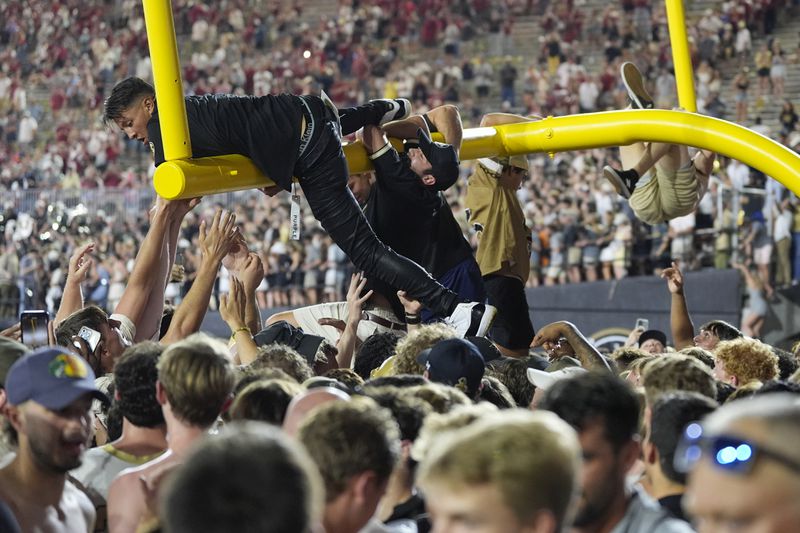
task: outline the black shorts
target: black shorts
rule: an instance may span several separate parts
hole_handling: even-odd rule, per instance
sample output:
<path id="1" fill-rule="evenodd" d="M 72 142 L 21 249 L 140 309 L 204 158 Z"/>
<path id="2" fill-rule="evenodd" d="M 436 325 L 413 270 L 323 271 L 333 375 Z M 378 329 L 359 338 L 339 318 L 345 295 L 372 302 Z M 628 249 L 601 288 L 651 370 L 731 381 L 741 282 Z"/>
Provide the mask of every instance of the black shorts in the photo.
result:
<path id="1" fill-rule="evenodd" d="M 534 337 L 534 329 L 530 319 L 529 310 L 522 281 L 516 278 L 497 275 L 484 276 L 484 283 L 489 303 L 497 308 L 498 312 L 489 333 L 489 337 L 500 346 L 511 350 L 524 348 L 528 348 Z"/>

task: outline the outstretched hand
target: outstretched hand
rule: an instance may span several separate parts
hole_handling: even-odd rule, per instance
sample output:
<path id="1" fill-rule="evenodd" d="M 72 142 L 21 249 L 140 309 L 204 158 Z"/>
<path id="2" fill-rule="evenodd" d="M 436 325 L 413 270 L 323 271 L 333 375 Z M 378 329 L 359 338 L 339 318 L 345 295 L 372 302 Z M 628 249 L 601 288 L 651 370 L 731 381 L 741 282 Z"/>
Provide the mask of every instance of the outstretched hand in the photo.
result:
<path id="1" fill-rule="evenodd" d="M 574 355 L 574 350 L 567 340 L 564 338 L 566 330 L 569 326 L 568 322 L 561 321 L 548 324 L 539 329 L 534 338 L 531 344 L 533 348 L 541 346 L 547 352 L 550 357 L 560 357 Z"/>
<path id="2" fill-rule="evenodd" d="M 68 278 L 78 283 L 82 282 L 86 277 L 93 263 L 92 258 L 88 256 L 95 250 L 95 242 L 89 242 L 75 249 L 69 261 L 68 272 Z"/>
<path id="3" fill-rule="evenodd" d="M 351 275 L 351 281 L 349 286 L 347 295 L 348 313 L 348 317 L 360 316 L 362 311 L 363 305 L 373 294 L 373 290 L 368 291 L 362 296 L 361 294 L 366 285 L 367 280 L 360 271 Z"/>
<path id="4" fill-rule="evenodd" d="M 666 279 L 669 291 L 673 294 L 679 294 L 683 292 L 684 285 L 683 276 L 676 262 L 672 262 L 670 267 L 663 270 L 661 274 L 661 278 Z"/>
<path id="5" fill-rule="evenodd" d="M 247 256 L 239 270 L 234 273 L 234 276 L 242 282 L 246 294 L 254 293 L 257 288 L 264 278 L 264 268 L 260 255 L 254 252 L 250 252 Z"/>
<path id="6" fill-rule="evenodd" d="M 242 282 L 234 278 L 230 278 L 230 293 L 220 295 L 220 306 L 219 311 L 221 317 L 228 325 L 233 332 L 240 328 L 245 327 L 246 323 L 245 312 L 246 314 L 246 294 Z"/>
<path id="7" fill-rule="evenodd" d="M 238 229 L 235 224 L 236 217 L 234 213 L 218 209 L 209 227 L 204 220 L 201 222 L 199 232 L 199 243 L 203 252 L 203 257 L 214 261 L 219 264 L 230 249 L 232 244 L 236 241 L 238 234 Z"/>
<path id="8" fill-rule="evenodd" d="M 406 291 L 399 290 L 397 293 L 398 298 L 403 306 L 404 310 L 407 315 L 417 315 L 422 311 L 423 305 L 419 301 L 412 298 L 408 295 Z"/>

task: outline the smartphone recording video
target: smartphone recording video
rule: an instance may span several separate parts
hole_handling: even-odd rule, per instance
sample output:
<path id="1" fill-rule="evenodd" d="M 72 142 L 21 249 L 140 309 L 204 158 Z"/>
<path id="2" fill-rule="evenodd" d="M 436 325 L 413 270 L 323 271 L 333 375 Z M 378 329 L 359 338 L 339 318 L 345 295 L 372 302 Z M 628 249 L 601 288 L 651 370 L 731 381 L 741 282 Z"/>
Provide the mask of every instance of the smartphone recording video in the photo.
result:
<path id="1" fill-rule="evenodd" d="M 90 352 L 93 353 L 96 351 L 98 344 L 101 338 L 101 333 L 93 329 L 83 326 L 78 333 L 78 337 L 79 337 L 86 341 L 90 349 Z"/>
<path id="2" fill-rule="evenodd" d="M 21 336 L 22 343 L 30 347 L 35 348 L 48 345 L 49 343 L 48 327 L 49 317 L 47 311 L 41 310 L 32 310 L 30 311 L 23 311 L 20 316 Z"/>
<path id="3" fill-rule="evenodd" d="M 635 325 L 635 329 L 640 329 L 640 328 L 644 331 L 648 330 L 649 328 L 649 320 L 645 318 L 637 318 Z"/>

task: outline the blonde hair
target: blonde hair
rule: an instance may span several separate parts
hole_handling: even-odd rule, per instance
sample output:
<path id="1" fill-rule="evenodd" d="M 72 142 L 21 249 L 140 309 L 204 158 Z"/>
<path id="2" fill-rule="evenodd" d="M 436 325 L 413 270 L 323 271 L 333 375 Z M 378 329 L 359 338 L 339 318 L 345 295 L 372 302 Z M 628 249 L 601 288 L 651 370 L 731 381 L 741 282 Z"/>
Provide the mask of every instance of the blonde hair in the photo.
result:
<path id="1" fill-rule="evenodd" d="M 225 344 L 202 333 L 196 333 L 166 348 L 160 358 L 158 364 L 158 379 L 166 395 L 173 413 L 178 419 L 187 424 L 199 427 L 210 427 L 221 412 L 233 389 L 235 378 L 234 368 L 228 358 Z"/>
<path id="2" fill-rule="evenodd" d="M 558 530 L 571 519 L 572 504 L 578 492 L 581 463 L 579 442 L 575 430 L 553 413 L 541 411 L 531 412 L 520 409 L 513 409 L 482 418 L 470 426 L 458 430 L 435 442 L 419 468 L 418 483 L 424 489 L 436 485 L 446 488 L 459 488 L 490 485 L 497 489 L 505 505 L 509 507 L 521 523 L 528 523 L 541 511 L 550 511 L 556 520 Z"/>
<path id="3" fill-rule="evenodd" d="M 411 450 L 411 456 L 415 461 L 420 462 L 425 458 L 431 447 L 440 437 L 467 426 L 484 416 L 495 414 L 500 410 L 495 406 L 488 403 L 483 403 L 459 406 L 448 413 L 434 413 L 427 416 L 423 424 Z"/>
<path id="4" fill-rule="evenodd" d="M 645 391 L 645 395 L 648 405 L 653 406 L 658 399 L 665 394 L 674 391 L 683 391 L 696 392 L 712 399 L 716 399 L 717 390 L 715 381 L 709 370 L 697 360 L 687 355 L 671 354 L 660 356 L 646 363 L 642 371 L 642 381 Z"/>
<path id="5" fill-rule="evenodd" d="M 394 361 L 395 374 L 414 374 L 423 375 L 425 368 L 418 363 L 416 359 L 420 352 L 431 347 L 442 340 L 453 338 L 458 336 L 456 331 L 451 327 L 441 323 L 425 325 L 410 333 L 404 338 L 399 341 L 396 348 L 396 355 Z"/>
<path id="6" fill-rule="evenodd" d="M 716 359 L 724 364 L 724 369 L 728 374 L 737 378 L 739 386 L 754 381 L 767 381 L 775 379 L 779 374 L 778 359 L 769 346 L 755 339 L 744 337 L 732 340 L 720 342 L 716 347 L 714 352 Z"/>

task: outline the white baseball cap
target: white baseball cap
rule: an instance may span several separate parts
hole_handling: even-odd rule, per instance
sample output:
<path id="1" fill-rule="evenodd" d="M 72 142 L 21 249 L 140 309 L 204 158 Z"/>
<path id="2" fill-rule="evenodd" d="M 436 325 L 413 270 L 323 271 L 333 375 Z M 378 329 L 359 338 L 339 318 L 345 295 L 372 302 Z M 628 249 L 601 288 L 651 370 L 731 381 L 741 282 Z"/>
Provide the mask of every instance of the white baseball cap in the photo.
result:
<path id="1" fill-rule="evenodd" d="M 543 390 L 548 390 L 552 385 L 561 380 L 586 372 L 586 368 L 571 366 L 556 371 L 550 372 L 529 368 L 527 371 L 527 375 L 528 379 L 534 386 Z"/>

